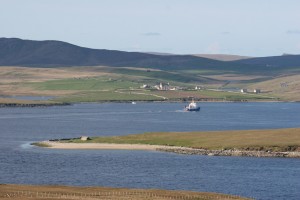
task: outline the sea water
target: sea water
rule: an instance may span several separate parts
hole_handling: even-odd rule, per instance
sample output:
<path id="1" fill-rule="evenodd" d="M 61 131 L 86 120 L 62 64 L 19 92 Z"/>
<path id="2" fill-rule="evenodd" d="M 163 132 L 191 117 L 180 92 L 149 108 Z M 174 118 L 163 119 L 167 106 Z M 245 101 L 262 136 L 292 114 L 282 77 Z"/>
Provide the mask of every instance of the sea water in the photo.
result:
<path id="1" fill-rule="evenodd" d="M 148 151 L 108 150 L 55 150 L 30 146 L 31 142 L 50 139 L 76 137 L 83 135 L 96 136 L 122 135 L 158 131 L 234 130 L 251 129 L 266 129 L 300 127 L 300 103 L 200 103 L 201 112 L 183 112 L 184 103 L 156 103 L 118 104 L 106 103 L 104 104 L 77 104 L 70 106 L 66 106 L 35 108 L 0 108 L 0 183 L 29 184 L 51 184 L 85 186 L 101 186 L 139 188 L 152 188 L 217 192 L 238 195 L 260 199 L 300 199 L 300 159 L 278 158 L 222 157 L 178 155 L 173 153 L 168 153 Z"/>

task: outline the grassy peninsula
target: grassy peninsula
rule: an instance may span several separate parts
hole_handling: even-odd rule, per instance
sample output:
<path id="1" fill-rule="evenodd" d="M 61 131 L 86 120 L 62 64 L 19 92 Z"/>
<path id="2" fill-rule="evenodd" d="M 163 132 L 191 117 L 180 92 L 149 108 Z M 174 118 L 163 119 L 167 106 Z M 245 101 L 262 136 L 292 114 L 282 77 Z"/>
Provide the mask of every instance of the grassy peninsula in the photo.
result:
<path id="1" fill-rule="evenodd" d="M 229 150 L 231 149 L 251 151 L 268 151 L 277 152 L 296 151 L 300 151 L 300 128 L 290 128 L 286 129 L 260 130 L 249 130 L 227 131 L 218 131 L 196 132 L 159 132 L 139 134 L 135 134 L 123 136 L 103 137 L 93 137 L 89 140 L 85 141 L 78 139 L 71 139 L 61 142 L 74 143 L 104 143 L 127 144 L 143 144 L 156 145 L 173 146 L 186 147 L 198 149 L 217 150 Z"/>

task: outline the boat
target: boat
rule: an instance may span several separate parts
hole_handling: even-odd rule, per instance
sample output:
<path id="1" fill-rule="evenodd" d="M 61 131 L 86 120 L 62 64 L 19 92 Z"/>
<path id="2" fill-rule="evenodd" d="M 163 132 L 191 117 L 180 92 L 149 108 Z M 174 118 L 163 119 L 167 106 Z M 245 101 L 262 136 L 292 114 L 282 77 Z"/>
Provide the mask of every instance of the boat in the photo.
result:
<path id="1" fill-rule="evenodd" d="M 185 111 L 200 111 L 200 107 L 198 106 L 197 105 L 194 101 L 194 100 L 187 106 L 185 106 Z"/>
<path id="2" fill-rule="evenodd" d="M 133 101 L 132 104 L 136 104 L 137 103 Z"/>

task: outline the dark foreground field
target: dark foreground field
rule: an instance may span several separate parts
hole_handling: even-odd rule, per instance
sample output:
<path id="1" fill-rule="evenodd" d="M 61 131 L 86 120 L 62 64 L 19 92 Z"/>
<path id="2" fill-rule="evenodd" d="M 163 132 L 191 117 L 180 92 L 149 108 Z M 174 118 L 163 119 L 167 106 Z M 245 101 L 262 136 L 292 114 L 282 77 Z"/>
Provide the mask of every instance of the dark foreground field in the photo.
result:
<path id="1" fill-rule="evenodd" d="M 47 200 L 58 199 L 73 200 L 82 199 L 91 200 L 96 199 L 115 200 L 144 200 L 148 199 L 163 200 L 167 199 L 198 200 L 212 200 L 216 199 L 221 200 L 241 200 L 248 199 L 240 197 L 229 195 L 213 193 L 201 192 L 179 191 L 160 190 L 150 189 L 137 189 L 115 188 L 93 187 L 80 187 L 58 186 L 42 186 L 20 185 L 10 185 L 2 184 L 0 187 L 0 199 L 6 200 L 10 199 L 27 200 L 27 199 L 34 200 Z"/>

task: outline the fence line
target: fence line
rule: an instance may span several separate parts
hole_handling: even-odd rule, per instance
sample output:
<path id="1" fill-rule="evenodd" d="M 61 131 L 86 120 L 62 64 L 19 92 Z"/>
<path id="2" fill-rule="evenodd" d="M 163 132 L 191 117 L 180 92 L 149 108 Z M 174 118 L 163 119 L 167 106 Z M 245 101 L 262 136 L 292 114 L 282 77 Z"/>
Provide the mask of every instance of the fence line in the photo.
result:
<path id="1" fill-rule="evenodd" d="M 57 199 L 76 198 L 86 198 L 103 199 L 111 197 L 114 197 L 114 199 L 126 199 L 126 197 L 136 198 L 138 197 L 143 199 L 149 198 L 154 199 L 158 198 L 161 199 L 184 200 L 191 200 L 200 198 L 206 200 L 211 200 L 218 199 L 231 200 L 240 198 L 239 196 L 221 195 L 217 196 L 201 195 L 202 194 L 196 195 L 192 195 L 186 194 L 188 195 L 178 194 L 179 195 L 173 194 L 158 194 L 153 192 L 131 191 L 116 191 L 94 192 L 86 193 L 80 192 L 76 193 L 76 192 L 71 193 L 67 192 L 49 192 L 27 191 L 16 191 L 14 192 L 9 192 L 0 198 L 6 198 L 17 199 L 21 197 L 32 198 L 53 198 Z"/>

